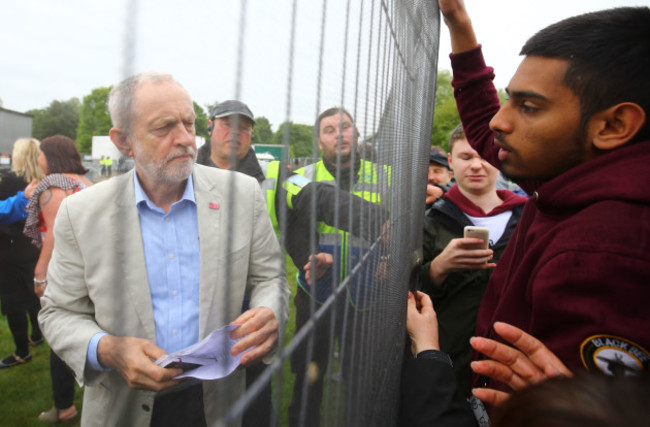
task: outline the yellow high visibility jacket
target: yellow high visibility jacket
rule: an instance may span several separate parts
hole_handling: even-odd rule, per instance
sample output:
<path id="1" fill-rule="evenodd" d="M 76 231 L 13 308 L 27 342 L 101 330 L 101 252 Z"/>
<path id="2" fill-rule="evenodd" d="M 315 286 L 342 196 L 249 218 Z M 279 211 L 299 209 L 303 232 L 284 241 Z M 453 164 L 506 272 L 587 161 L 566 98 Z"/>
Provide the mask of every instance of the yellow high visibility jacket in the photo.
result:
<path id="1" fill-rule="evenodd" d="M 317 281 L 314 288 L 308 284 L 304 275 L 304 271 L 300 270 L 297 282 L 302 288 L 319 302 L 324 302 L 332 293 L 335 287 L 346 278 L 350 271 L 361 259 L 363 255 L 368 249 L 367 242 L 345 231 L 336 228 L 319 220 L 317 228 L 319 242 L 317 251 L 331 253 L 335 261 L 329 273 Z M 350 191 L 353 195 L 360 197 L 369 202 L 382 205 L 382 196 L 381 189 L 387 187 L 390 183 L 390 169 L 386 166 L 379 166 L 371 162 L 360 160 L 360 167 L 357 181 L 353 185 Z M 292 200 L 307 183 L 315 181 L 327 183 L 337 186 L 335 178 L 327 169 L 322 161 L 306 166 L 295 171 L 296 175 L 291 176 L 282 184 L 287 193 L 287 205 L 293 210 Z M 345 215 L 346 211 L 340 214 Z"/>

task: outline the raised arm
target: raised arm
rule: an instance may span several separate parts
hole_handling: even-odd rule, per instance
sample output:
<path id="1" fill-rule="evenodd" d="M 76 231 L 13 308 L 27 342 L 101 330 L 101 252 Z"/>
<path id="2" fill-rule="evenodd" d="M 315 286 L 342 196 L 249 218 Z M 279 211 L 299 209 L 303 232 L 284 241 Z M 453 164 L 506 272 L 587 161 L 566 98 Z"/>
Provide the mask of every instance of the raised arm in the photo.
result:
<path id="1" fill-rule="evenodd" d="M 449 29 L 452 47 L 452 53 L 455 54 L 468 51 L 477 47 L 478 45 L 477 41 L 470 18 L 465 8 L 463 0 L 439 0 L 439 4 L 440 10 L 444 18 L 445 23 Z"/>
<path id="2" fill-rule="evenodd" d="M 472 25 L 471 20 L 462 0 L 439 0 L 440 8 L 450 35 L 452 47 L 451 63 L 453 72 L 452 84 L 460 118 L 469 143 L 486 160 L 496 167 L 500 169 L 500 162 L 498 158 L 498 148 L 493 144 L 494 138 L 494 133 L 490 128 L 490 121 L 500 109 L 500 99 L 492 81 L 494 77 L 493 69 L 486 65 Z"/>
<path id="3" fill-rule="evenodd" d="M 429 296 L 419 291 L 415 297 L 409 292 L 407 304 L 407 331 L 411 341 L 411 352 L 418 357 L 407 359 L 403 365 L 400 392 L 400 402 L 399 425 L 412 426 L 435 426 L 476 427 L 477 423 L 467 401 L 458 390 L 449 357 L 439 350 L 437 317 Z"/>

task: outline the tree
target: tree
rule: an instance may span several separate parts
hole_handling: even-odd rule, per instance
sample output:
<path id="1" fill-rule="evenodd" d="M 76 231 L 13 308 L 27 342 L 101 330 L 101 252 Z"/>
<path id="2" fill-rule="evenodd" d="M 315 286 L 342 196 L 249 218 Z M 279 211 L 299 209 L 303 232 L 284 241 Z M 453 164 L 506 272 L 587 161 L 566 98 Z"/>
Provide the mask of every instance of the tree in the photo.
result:
<path id="1" fill-rule="evenodd" d="M 211 104 L 206 104 L 206 108 L 205 111 L 206 111 L 208 116 L 208 120 L 212 119 L 211 118 L 210 116 L 215 107 L 221 102 L 219 101 L 218 100 Z"/>
<path id="2" fill-rule="evenodd" d="M 46 137 L 56 135 L 64 135 L 76 140 L 76 132 L 79 121 L 80 106 L 81 104 L 79 98 L 71 98 L 67 101 L 53 100 L 49 106 L 43 109 L 33 109 L 25 112 L 33 116 L 32 127 L 32 136 L 40 140 Z"/>
<path id="3" fill-rule="evenodd" d="M 84 97 L 80 111 L 79 124 L 77 128 L 77 133 L 76 144 L 80 153 L 90 153 L 92 150 L 92 136 L 99 136 L 108 135 L 111 128 L 112 124 L 108 107 L 108 97 L 112 87 L 101 87 L 93 89 L 90 94 Z"/>
<path id="4" fill-rule="evenodd" d="M 438 73 L 436 85 L 436 90 L 433 129 L 431 141 L 432 145 L 443 147 L 448 152 L 448 138 L 450 133 L 460 122 L 451 84 L 452 75 L 449 71 L 445 70 Z"/>
<path id="5" fill-rule="evenodd" d="M 497 92 L 500 100 L 501 105 L 503 105 L 506 101 L 508 98 L 508 96 L 504 89 L 499 88 Z"/>
<path id="6" fill-rule="evenodd" d="M 195 124 L 195 130 L 197 136 L 201 136 L 205 138 L 208 143 L 210 138 L 207 129 L 208 121 L 209 121 L 208 117 L 204 109 L 200 105 L 193 101 L 194 110 L 196 115 Z"/>
<path id="7" fill-rule="evenodd" d="M 431 143 L 433 145 L 442 147 L 448 152 L 448 139 L 451 132 L 460 122 L 456 104 L 451 83 L 452 77 L 451 72 L 444 70 L 438 73 L 436 87 L 435 105 L 433 127 Z M 507 95 L 503 89 L 498 89 L 498 95 L 502 104 L 506 101 Z"/>
<path id="8" fill-rule="evenodd" d="M 254 131 L 252 141 L 253 144 L 276 144 L 279 142 L 275 140 L 271 125 L 269 121 L 266 117 L 261 116 L 254 119 L 256 123 L 254 127 Z M 280 139 L 280 144 L 283 141 Z"/>
<path id="9" fill-rule="evenodd" d="M 290 157 L 311 157 L 313 150 L 314 129 L 312 125 L 296 124 L 292 122 L 284 122 L 279 127 L 274 136 L 275 142 L 277 144 L 282 144 L 284 140 L 284 135 L 287 125 L 289 125 Z"/>

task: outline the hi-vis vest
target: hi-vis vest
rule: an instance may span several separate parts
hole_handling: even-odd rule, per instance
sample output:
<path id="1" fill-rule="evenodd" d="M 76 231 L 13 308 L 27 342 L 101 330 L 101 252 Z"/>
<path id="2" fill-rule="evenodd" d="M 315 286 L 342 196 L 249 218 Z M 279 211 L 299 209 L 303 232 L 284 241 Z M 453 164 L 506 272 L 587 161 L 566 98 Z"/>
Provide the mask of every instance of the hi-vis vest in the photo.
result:
<path id="1" fill-rule="evenodd" d="M 276 205 L 275 201 L 277 188 L 279 179 L 281 162 L 276 160 L 271 162 L 266 166 L 265 179 L 261 184 L 261 188 L 266 202 L 268 212 L 277 237 L 280 238 L 280 233 L 276 210 Z"/>
<path id="2" fill-rule="evenodd" d="M 326 252 L 333 255 L 334 263 L 329 273 L 317 281 L 314 290 L 307 282 L 303 272 L 299 271 L 297 284 L 320 303 L 325 301 L 358 263 L 369 249 L 369 243 L 349 233 L 319 221 L 317 227 L 319 238 L 318 252 Z M 385 166 L 378 166 L 371 162 L 361 160 L 360 168 L 357 181 L 349 191 L 354 195 L 376 204 L 382 204 L 381 188 L 386 188 L 390 183 L 390 169 Z M 314 164 L 309 165 L 295 171 L 296 175 L 290 176 L 282 185 L 287 191 L 287 203 L 289 208 L 293 208 L 292 199 L 304 186 L 313 181 L 324 182 L 336 186 L 335 178 L 327 169 L 322 160 Z M 358 306 L 364 298 L 365 291 L 361 291 L 358 285 L 373 280 L 374 271 L 363 271 L 356 275 L 348 289 L 348 294 L 352 303 Z M 367 266 L 364 270 L 374 268 L 374 266 Z M 342 212 L 343 216 L 348 213 Z"/>

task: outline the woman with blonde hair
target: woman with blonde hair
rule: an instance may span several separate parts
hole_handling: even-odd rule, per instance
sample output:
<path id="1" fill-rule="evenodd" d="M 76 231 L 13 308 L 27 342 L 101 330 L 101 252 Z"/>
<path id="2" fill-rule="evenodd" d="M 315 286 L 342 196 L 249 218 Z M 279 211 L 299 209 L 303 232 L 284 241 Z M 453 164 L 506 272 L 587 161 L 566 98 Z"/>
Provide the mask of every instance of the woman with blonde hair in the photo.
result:
<path id="1" fill-rule="evenodd" d="M 34 271 L 39 255 L 39 251 L 22 232 L 25 220 L 8 225 L 0 226 L 0 305 L 2 313 L 7 316 L 7 322 L 15 343 L 15 353 L 0 360 L 0 368 L 10 368 L 33 360 L 28 346 L 43 344 L 43 338 L 37 322 L 37 315 L 40 308 L 39 300 L 34 293 L 33 284 Z M 4 200 L 22 191 L 29 182 L 42 179 L 44 175 L 37 163 L 40 142 L 32 138 L 21 138 L 14 143 L 11 172 L 4 174 L 0 179 L 0 199 Z M 31 323 L 31 336 L 28 332 L 29 325 L 28 316 Z"/>

